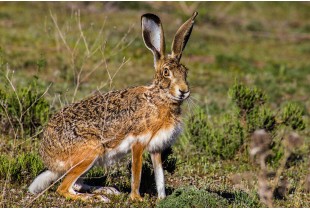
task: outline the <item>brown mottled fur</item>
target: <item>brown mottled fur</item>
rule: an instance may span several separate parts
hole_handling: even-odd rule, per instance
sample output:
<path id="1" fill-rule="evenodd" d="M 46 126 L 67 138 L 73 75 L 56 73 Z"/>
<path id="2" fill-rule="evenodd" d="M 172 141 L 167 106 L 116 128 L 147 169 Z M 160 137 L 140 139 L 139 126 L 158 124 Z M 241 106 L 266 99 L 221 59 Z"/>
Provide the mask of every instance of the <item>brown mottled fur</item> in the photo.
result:
<path id="1" fill-rule="evenodd" d="M 132 152 L 132 199 L 140 199 L 139 190 L 143 151 L 147 148 L 154 158 L 153 164 L 157 165 L 160 181 L 163 175 L 160 156 L 160 152 L 174 141 L 165 139 L 174 138 L 178 134 L 181 121 L 181 104 L 189 95 L 189 88 L 186 80 L 187 68 L 179 63 L 184 48 L 192 28 L 194 19 L 197 14 L 195 13 L 178 31 L 174 41 L 175 45 L 181 45 L 173 47 L 179 51 L 173 51 L 172 55 L 167 58 L 163 55 L 164 51 L 164 38 L 160 21 L 157 16 L 150 14 L 142 16 L 148 22 L 144 23 L 143 36 L 146 46 L 154 52 L 156 71 L 153 82 L 150 86 L 140 86 L 117 91 L 113 91 L 103 94 L 97 93 L 90 97 L 66 107 L 51 118 L 43 133 L 43 138 L 40 148 L 40 153 L 44 163 L 49 170 L 58 174 L 68 173 L 57 191 L 61 195 L 75 199 L 77 198 L 86 199 L 83 195 L 72 192 L 72 186 L 77 179 L 90 168 L 97 159 L 112 151 L 120 152 L 116 149 L 126 141 Z M 131 139 L 143 137 L 147 139 L 130 143 Z M 160 32 L 160 42 L 155 42 L 151 36 L 157 37 Z M 152 141 L 157 141 L 153 149 L 147 147 Z M 165 196 L 164 191 L 160 191 L 161 197 Z M 161 144 L 161 139 L 165 140 L 166 144 Z M 158 181 L 160 188 L 164 184 Z"/>
<path id="2" fill-rule="evenodd" d="M 81 145 L 88 144 L 91 139 L 103 152 L 105 148 L 114 148 L 128 135 L 137 136 L 141 134 L 151 132 L 153 136 L 160 128 L 173 126 L 180 122 L 180 117 L 181 111 L 179 102 L 172 101 L 165 97 L 165 89 L 161 90 L 157 85 L 130 88 L 125 90 L 109 92 L 105 94 L 96 94 L 86 99 L 68 106 L 51 118 L 43 134 L 43 139 L 40 149 L 40 153 L 44 162 L 48 168 L 54 171 L 64 172 L 70 168 L 70 165 L 64 168 L 59 169 L 55 158 L 60 161 L 67 161 L 68 155 L 73 153 Z"/>

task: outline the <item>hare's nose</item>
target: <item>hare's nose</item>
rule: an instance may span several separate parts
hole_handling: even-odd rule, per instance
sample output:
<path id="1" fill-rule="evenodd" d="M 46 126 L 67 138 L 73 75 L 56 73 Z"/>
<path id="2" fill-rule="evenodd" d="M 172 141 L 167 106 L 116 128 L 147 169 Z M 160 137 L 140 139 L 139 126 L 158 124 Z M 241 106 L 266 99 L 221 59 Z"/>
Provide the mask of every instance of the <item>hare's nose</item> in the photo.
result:
<path id="1" fill-rule="evenodd" d="M 187 98 L 189 95 L 189 89 L 184 90 L 180 90 L 179 88 L 179 93 L 180 93 L 179 97 L 182 99 Z"/>
<path id="2" fill-rule="evenodd" d="M 178 91 L 182 94 L 180 95 L 184 95 L 188 93 L 190 91 L 187 89 L 185 90 L 180 90 Z"/>

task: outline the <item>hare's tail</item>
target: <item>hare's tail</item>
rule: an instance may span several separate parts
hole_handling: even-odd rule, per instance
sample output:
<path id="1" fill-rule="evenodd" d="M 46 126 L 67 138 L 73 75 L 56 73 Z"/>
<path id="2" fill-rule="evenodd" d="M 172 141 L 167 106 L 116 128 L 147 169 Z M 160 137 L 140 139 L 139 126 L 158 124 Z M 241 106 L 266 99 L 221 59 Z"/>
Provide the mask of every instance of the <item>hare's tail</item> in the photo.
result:
<path id="1" fill-rule="evenodd" d="M 58 179 L 61 175 L 61 174 L 53 172 L 49 170 L 47 170 L 40 174 L 39 174 L 31 184 L 28 189 L 30 193 L 35 194 L 37 194 L 41 192 L 47 188 L 51 184 Z"/>

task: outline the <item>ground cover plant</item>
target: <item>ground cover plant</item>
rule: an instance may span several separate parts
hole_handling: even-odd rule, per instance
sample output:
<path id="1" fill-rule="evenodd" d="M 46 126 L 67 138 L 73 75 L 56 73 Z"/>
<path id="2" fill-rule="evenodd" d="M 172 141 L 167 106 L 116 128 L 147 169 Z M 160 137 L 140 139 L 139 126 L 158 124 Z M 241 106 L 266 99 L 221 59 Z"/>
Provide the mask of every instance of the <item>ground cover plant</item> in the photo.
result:
<path id="1" fill-rule="evenodd" d="M 60 2 L 56 3 L 42 2 L 1 2 L 0 7 L 0 191 L 0 207 L 7 207 L 272 207 L 310 207 L 309 151 L 310 69 L 309 3 L 305 2 L 143 2 Z M 130 161 L 129 157 L 115 167 L 104 169 L 95 166 L 84 178 L 88 184 L 114 186 L 121 191 L 122 195 L 111 197 L 112 202 L 108 204 L 98 202 L 88 203 L 66 200 L 55 193 L 58 183 L 37 198 L 26 191 L 29 184 L 44 168 L 38 153 L 41 131 L 50 116 L 62 107 L 90 95 L 95 91 L 106 92 L 110 90 L 149 83 L 153 73 L 153 61 L 141 38 L 140 17 L 143 13 L 152 12 L 161 16 L 168 38 L 172 36 L 178 26 L 196 9 L 199 14 L 196 25 L 182 59 L 189 69 L 188 79 L 191 89 L 191 96 L 183 105 L 184 131 L 175 145 L 164 153 L 167 198 L 157 202 L 153 171 L 149 155 L 145 153 L 141 189 L 144 198 L 143 202 L 133 202 L 128 199 L 130 188 Z M 172 40 L 167 40 L 169 46 Z"/>

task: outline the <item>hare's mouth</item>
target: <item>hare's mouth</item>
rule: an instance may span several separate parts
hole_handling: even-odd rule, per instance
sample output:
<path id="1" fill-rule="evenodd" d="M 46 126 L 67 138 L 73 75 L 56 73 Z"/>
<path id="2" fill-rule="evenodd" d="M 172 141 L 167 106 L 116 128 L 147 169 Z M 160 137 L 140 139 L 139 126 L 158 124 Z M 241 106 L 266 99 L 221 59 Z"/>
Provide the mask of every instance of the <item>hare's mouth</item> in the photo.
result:
<path id="1" fill-rule="evenodd" d="M 179 101 L 178 102 L 186 100 L 189 96 L 190 94 L 190 92 L 187 93 L 183 95 L 177 96 L 170 95 L 170 98 L 175 101 Z"/>

